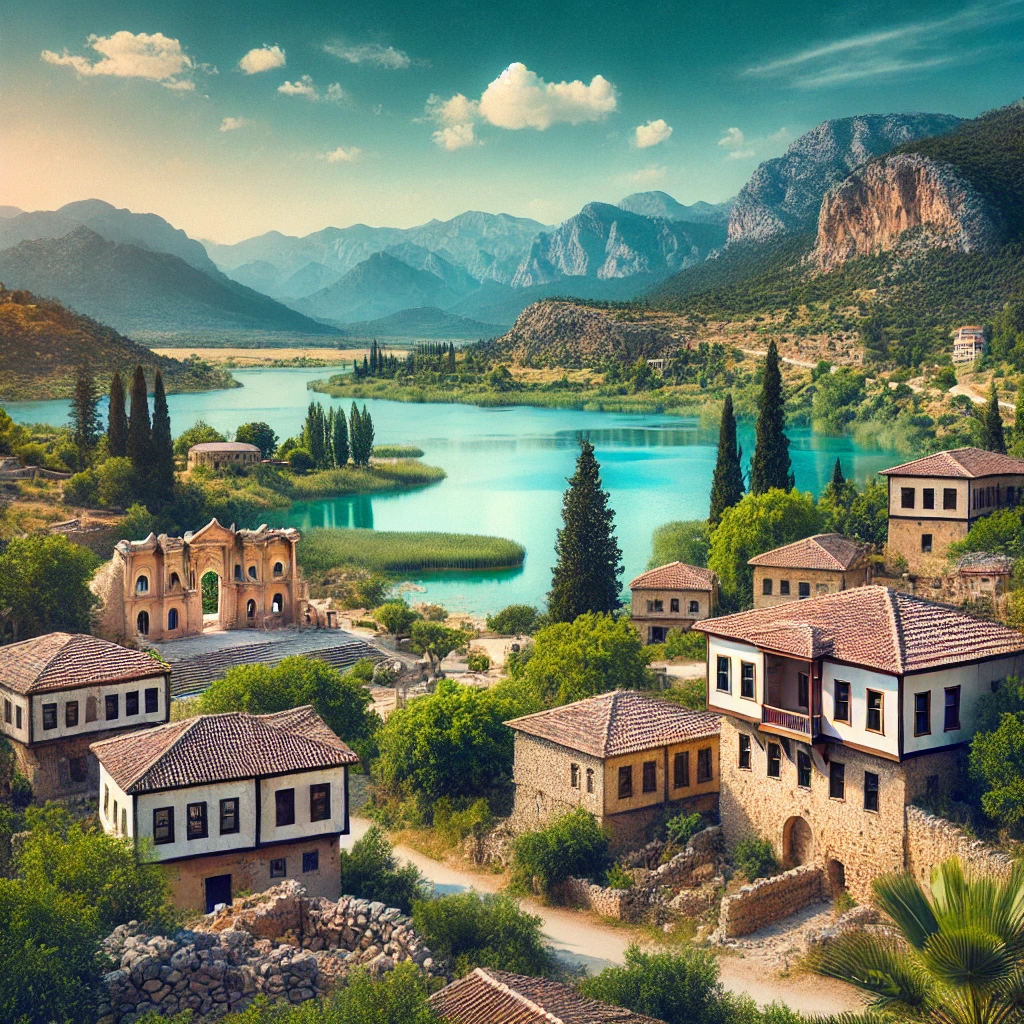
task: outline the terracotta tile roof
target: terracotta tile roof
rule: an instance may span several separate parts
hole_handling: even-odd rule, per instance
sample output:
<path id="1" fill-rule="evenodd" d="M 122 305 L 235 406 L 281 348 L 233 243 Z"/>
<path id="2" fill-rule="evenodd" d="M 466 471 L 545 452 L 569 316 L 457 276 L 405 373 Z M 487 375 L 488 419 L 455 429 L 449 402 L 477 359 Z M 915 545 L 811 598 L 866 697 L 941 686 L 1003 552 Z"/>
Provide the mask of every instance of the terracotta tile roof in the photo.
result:
<path id="1" fill-rule="evenodd" d="M 700 622 L 693 628 L 710 634 L 749 643 L 784 654 L 802 658 L 828 657 L 893 674 L 901 674 L 990 657 L 1024 652 L 1024 635 L 1005 626 L 968 615 L 964 611 L 880 586 L 869 586 L 777 607 L 752 610 Z"/>
<path id="2" fill-rule="evenodd" d="M 123 791 L 134 794 L 163 789 L 185 787 L 287 772 L 355 764 L 359 758 L 332 732 L 311 706 L 305 706 L 275 714 L 252 715 L 241 712 L 199 716 L 95 743 L 90 748 Z"/>
<path id="3" fill-rule="evenodd" d="M 139 679 L 170 673 L 170 668 L 148 655 L 89 635 L 57 632 L 17 643 L 0 647 L 0 683 L 13 691 L 24 694 L 52 691 L 87 685 Z"/>
<path id="4" fill-rule="evenodd" d="M 967 447 L 938 453 L 880 471 L 880 475 L 920 476 L 929 477 L 965 478 L 969 479 L 997 475 L 1024 475 L 1024 460 L 977 448 Z"/>
<path id="5" fill-rule="evenodd" d="M 675 703 L 634 691 L 618 690 L 515 719 L 505 723 L 512 728 L 594 756 L 603 758 L 640 751 L 668 744 L 718 735 L 721 725 L 717 715 L 692 710 Z"/>
<path id="6" fill-rule="evenodd" d="M 453 1024 L 665 1024 L 625 1008 L 586 998 L 569 985 L 548 979 L 527 977 L 493 969 L 476 968 L 473 972 L 447 986 L 430 997 L 429 1002 L 440 1018 Z"/>
<path id="7" fill-rule="evenodd" d="M 629 589 L 681 589 L 711 591 L 716 584 L 716 575 L 710 570 L 676 561 L 644 572 L 630 582 Z"/>
<path id="8" fill-rule="evenodd" d="M 1006 555 L 983 552 L 971 552 L 962 556 L 957 563 L 957 570 L 960 575 L 1003 575 L 1011 573 L 1013 566 L 1013 559 Z"/>
<path id="9" fill-rule="evenodd" d="M 243 452 L 250 452 L 261 453 L 261 449 L 258 446 L 247 443 L 237 442 L 202 442 L 194 445 L 189 448 L 189 452 L 224 452 L 228 453 Z"/>
<path id="10" fill-rule="evenodd" d="M 818 569 L 842 571 L 850 568 L 864 553 L 864 545 L 836 533 L 815 535 L 763 553 L 748 560 L 748 565 L 802 569 Z"/>

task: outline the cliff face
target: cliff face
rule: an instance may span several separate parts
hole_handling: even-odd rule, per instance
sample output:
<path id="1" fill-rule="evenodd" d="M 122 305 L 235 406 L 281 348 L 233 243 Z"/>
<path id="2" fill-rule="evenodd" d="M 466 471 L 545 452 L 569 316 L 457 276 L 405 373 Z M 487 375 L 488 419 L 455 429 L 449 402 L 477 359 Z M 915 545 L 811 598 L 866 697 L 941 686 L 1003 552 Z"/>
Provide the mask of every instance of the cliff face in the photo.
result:
<path id="1" fill-rule="evenodd" d="M 822 201 L 814 257 L 822 270 L 828 271 L 854 257 L 894 249 L 908 230 L 921 229 L 918 238 L 930 246 L 940 246 L 964 253 L 989 250 L 999 243 L 1001 233 L 997 215 L 954 167 L 914 154 L 905 154 L 872 161 L 829 190 Z"/>

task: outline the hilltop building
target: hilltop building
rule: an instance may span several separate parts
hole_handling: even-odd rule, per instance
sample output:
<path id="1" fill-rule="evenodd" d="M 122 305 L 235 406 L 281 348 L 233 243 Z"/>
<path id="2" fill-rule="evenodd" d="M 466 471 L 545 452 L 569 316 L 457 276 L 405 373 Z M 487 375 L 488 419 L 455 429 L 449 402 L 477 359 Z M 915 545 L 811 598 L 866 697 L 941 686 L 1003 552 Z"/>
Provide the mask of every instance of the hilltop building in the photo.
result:
<path id="1" fill-rule="evenodd" d="M 19 770 L 31 781 L 35 798 L 45 800 L 95 792 L 100 773 L 98 763 L 90 751 L 90 743 L 116 733 L 159 725 L 169 720 L 170 668 L 152 657 L 88 635 L 55 633 L 0 647 L 0 732 L 12 745 Z"/>
<path id="2" fill-rule="evenodd" d="M 754 567 L 754 608 L 763 608 L 838 592 L 868 584 L 869 576 L 865 546 L 837 533 L 815 535 L 758 555 L 747 562 Z"/>
<path id="3" fill-rule="evenodd" d="M 961 326 L 954 332 L 953 339 L 952 361 L 956 364 L 968 363 L 973 362 L 977 356 L 984 354 L 986 345 L 983 326 Z"/>
<path id="4" fill-rule="evenodd" d="M 709 617 L 718 603 L 718 580 L 716 574 L 707 569 L 676 561 L 647 571 L 631 581 L 631 620 L 640 632 L 646 643 L 663 643 L 670 628 L 689 630 L 695 621 Z"/>
<path id="5" fill-rule="evenodd" d="M 950 543 L 964 538 L 972 524 L 978 519 L 1000 509 L 1015 507 L 1024 495 L 1024 460 L 976 448 L 970 447 L 941 452 L 881 471 L 888 481 L 889 500 L 888 543 L 890 551 L 904 556 L 910 573 L 941 576 Z"/>
<path id="6" fill-rule="evenodd" d="M 719 717 L 633 691 L 614 691 L 505 722 L 515 733 L 514 785 L 515 801 L 513 816 L 519 827 L 532 829 L 576 807 L 585 807 L 610 832 L 613 849 L 626 849 L 643 842 L 645 831 L 668 806 L 678 804 L 680 810 L 713 810 L 719 788 L 718 755 Z"/>
<path id="7" fill-rule="evenodd" d="M 253 715 L 239 712 L 197 716 L 138 733 L 97 742 L 92 748 L 100 764 L 100 819 L 106 832 L 150 844 L 154 860 L 168 866 L 171 887 L 178 907 L 211 910 L 220 903 L 230 903 L 238 889 L 259 892 L 287 877 L 300 881 L 310 895 L 337 899 L 340 894 L 339 837 L 349 832 L 348 768 L 359 760 L 309 705 L 275 714 Z"/>
<path id="8" fill-rule="evenodd" d="M 260 448 L 251 444 L 239 442 L 203 442 L 190 447 L 187 456 L 187 465 L 189 469 L 202 465 L 218 471 L 234 466 L 244 467 L 260 463 L 263 457 Z"/>
<path id="9" fill-rule="evenodd" d="M 979 698 L 1024 669 L 1024 635 L 998 624 L 888 588 L 867 586 L 778 608 L 763 608 L 709 620 L 696 626 L 708 636 L 708 710 L 721 714 L 720 815 L 729 845 L 752 833 L 770 838 L 786 867 L 812 863 L 826 869 L 834 891 L 847 885 L 857 899 L 869 898 L 872 878 L 905 868 L 906 809 L 916 798 L 940 793 L 963 777 L 963 755 L 974 731 Z"/>

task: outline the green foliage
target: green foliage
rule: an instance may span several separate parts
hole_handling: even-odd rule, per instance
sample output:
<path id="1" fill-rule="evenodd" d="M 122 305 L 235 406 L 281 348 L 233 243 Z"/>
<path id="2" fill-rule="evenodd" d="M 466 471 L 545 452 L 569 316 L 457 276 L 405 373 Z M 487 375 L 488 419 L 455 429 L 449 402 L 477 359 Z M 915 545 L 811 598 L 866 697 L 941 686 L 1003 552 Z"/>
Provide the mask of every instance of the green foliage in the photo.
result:
<path id="1" fill-rule="evenodd" d="M 73 438 L 77 451 L 77 466 L 82 467 L 88 464 L 102 430 L 98 409 L 99 398 L 94 379 L 87 370 L 80 368 L 77 373 L 70 411 Z"/>
<path id="2" fill-rule="evenodd" d="M 648 569 L 676 561 L 700 567 L 706 567 L 709 550 L 710 527 L 708 522 L 703 520 L 673 521 L 656 528 L 652 537 L 652 554 L 647 565 Z"/>
<path id="3" fill-rule="evenodd" d="M 412 610 L 404 600 L 392 600 L 381 605 L 370 613 L 373 619 L 382 625 L 387 632 L 396 636 L 407 636 L 411 626 L 419 617 L 418 613 Z"/>
<path id="4" fill-rule="evenodd" d="M 821 434 L 842 435 L 856 415 L 857 408 L 866 397 L 864 374 L 847 367 L 840 367 L 833 373 L 825 374 L 816 381 L 812 405 L 812 424 L 815 431 Z"/>
<path id="5" fill-rule="evenodd" d="M 109 396 L 108 415 L 107 446 L 108 454 L 113 457 L 125 457 L 127 453 L 127 437 L 128 423 L 125 408 L 125 395 L 120 373 L 116 372 L 112 376 Z"/>
<path id="6" fill-rule="evenodd" d="M 789 449 L 789 442 L 785 432 L 785 398 L 776 343 L 773 339 L 769 341 L 762 377 L 762 386 L 758 401 L 758 415 L 755 427 L 756 436 L 754 453 L 751 465 L 750 488 L 752 494 L 759 495 L 773 489 L 789 489 L 793 487 Z"/>
<path id="7" fill-rule="evenodd" d="M 489 671 L 491 663 L 491 659 L 485 651 L 471 650 L 467 656 L 467 667 L 470 672 L 485 672 Z"/>
<path id="8" fill-rule="evenodd" d="M 452 847 L 470 835 L 483 836 L 493 825 L 494 817 L 487 801 L 482 798 L 470 802 L 464 801 L 467 805 L 458 811 L 448 797 L 442 797 L 433 805 L 433 830 Z"/>
<path id="9" fill-rule="evenodd" d="M 144 496 L 153 459 L 152 433 L 145 374 L 142 365 L 135 366 L 130 398 L 127 443 L 127 455 L 131 462 L 136 478 L 136 493 Z"/>
<path id="10" fill-rule="evenodd" d="M 173 448 L 176 455 L 187 456 L 188 450 L 195 444 L 221 442 L 226 441 L 226 436 L 201 419 L 198 419 L 194 424 L 175 439 Z"/>
<path id="11" fill-rule="evenodd" d="M 720 426 L 717 455 L 710 496 L 710 505 L 708 524 L 713 527 L 719 522 L 723 511 L 737 503 L 743 495 L 744 485 L 741 463 L 742 452 L 737 443 L 736 432 L 736 422 L 733 410 L 733 400 L 731 392 L 725 396 Z"/>
<path id="12" fill-rule="evenodd" d="M 143 540 L 153 532 L 156 526 L 156 517 L 151 514 L 145 506 L 135 502 L 127 509 L 125 515 L 118 524 L 118 532 L 121 537 L 134 540 Z"/>
<path id="13" fill-rule="evenodd" d="M 235 438 L 237 442 L 252 444 L 259 448 L 264 459 L 271 458 L 276 450 L 279 438 L 269 424 L 261 421 L 240 424 L 236 431 Z"/>
<path id="14" fill-rule="evenodd" d="M 633 878 L 617 861 L 607 870 L 604 882 L 606 888 L 621 890 L 628 890 L 633 886 L 634 882 Z"/>
<path id="15" fill-rule="evenodd" d="M 932 383 L 944 391 L 947 391 L 957 385 L 957 378 L 956 373 L 952 366 L 941 366 L 932 377 Z"/>
<path id="16" fill-rule="evenodd" d="M 368 466 L 373 449 L 374 429 L 371 416 L 367 410 L 365 403 L 361 412 L 353 401 L 349 423 L 349 432 L 352 460 L 358 466 Z"/>
<path id="17" fill-rule="evenodd" d="M 433 669 L 437 671 L 441 661 L 454 651 L 464 649 L 472 638 L 473 634 L 467 631 L 449 628 L 442 623 L 429 621 L 420 619 L 412 624 L 410 634 L 412 651 L 428 655 Z"/>
<path id="18" fill-rule="evenodd" d="M 733 852 L 733 861 L 737 869 L 751 882 L 762 877 L 769 877 L 777 873 L 779 865 L 772 845 L 769 840 L 748 835 L 737 844 Z"/>
<path id="19" fill-rule="evenodd" d="M 676 685 L 670 687 L 658 693 L 660 699 L 668 700 L 694 710 L 706 710 L 706 684 L 703 676 L 679 681 Z"/>
<path id="20" fill-rule="evenodd" d="M 425 454 L 422 449 L 414 445 L 398 444 L 386 444 L 384 445 L 374 445 L 372 453 L 374 458 L 385 459 L 410 459 L 421 458 Z"/>
<path id="21" fill-rule="evenodd" d="M 823 519 L 821 528 L 828 532 L 835 532 L 881 548 L 886 543 L 888 531 L 888 488 L 884 482 L 870 481 L 863 491 L 858 491 L 852 482 L 846 480 L 838 487 L 831 481 L 819 497 L 817 508 Z"/>
<path id="22" fill-rule="evenodd" d="M 646 650 L 649 662 L 680 659 L 695 660 L 704 660 L 706 656 L 706 638 L 703 633 L 673 628 L 668 631 L 665 642 L 661 644 L 647 646 Z"/>
<path id="23" fill-rule="evenodd" d="M 536 628 L 539 615 L 538 610 L 533 606 L 522 604 L 510 605 L 491 616 L 487 616 L 486 623 L 488 630 L 501 635 L 518 636 L 532 634 Z"/>
<path id="24" fill-rule="evenodd" d="M 639 689 L 648 685 L 647 659 L 642 641 L 635 627 L 625 618 L 616 619 L 609 615 L 588 613 L 569 623 L 555 623 L 539 630 L 522 674 L 523 683 L 536 701 L 548 706 L 564 704 L 614 689 Z"/>
<path id="25" fill-rule="evenodd" d="M 666 821 L 666 833 L 671 841 L 680 845 L 685 846 L 696 833 L 702 830 L 704 826 L 702 816 L 698 811 L 689 815 L 682 813 Z"/>
<path id="26" fill-rule="evenodd" d="M 998 510 L 976 520 L 971 526 L 966 537 L 961 541 L 953 542 L 949 547 L 949 553 L 951 558 L 970 552 L 981 551 L 1008 555 L 1016 559 L 1024 556 L 1024 508 L 1019 507 Z"/>
<path id="27" fill-rule="evenodd" d="M 302 473 L 307 472 L 316 468 L 316 462 L 314 457 L 307 448 L 297 447 L 292 449 L 288 452 L 287 459 L 289 465 L 292 470 L 298 473 Z"/>
<path id="28" fill-rule="evenodd" d="M 151 453 L 152 461 L 147 476 L 147 490 L 154 508 L 160 508 L 168 505 L 174 500 L 175 476 L 175 463 L 170 420 L 162 374 L 157 369 L 154 382 L 154 402 L 151 439 Z"/>
<path id="29" fill-rule="evenodd" d="M 528 892 L 537 884 L 545 895 L 551 895 L 555 887 L 570 876 L 597 879 L 604 873 L 608 865 L 608 839 L 592 814 L 582 808 L 577 808 L 551 821 L 542 829 L 522 833 L 513 841 L 513 882 Z"/>
<path id="30" fill-rule="evenodd" d="M 982 428 L 980 446 L 986 450 L 1006 454 L 1006 447 L 1003 426 L 996 387 L 993 380 L 990 390 L 989 398 L 982 421 Z"/>
<path id="31" fill-rule="evenodd" d="M 383 830 L 374 824 L 353 846 L 351 851 L 340 851 L 341 890 L 344 894 L 382 902 L 387 907 L 397 907 L 407 914 L 411 913 L 414 903 L 427 895 L 427 884 L 413 864 L 399 865 L 392 846 Z"/>
<path id="32" fill-rule="evenodd" d="M 1017 835 L 1024 829 L 1024 686 L 1018 678 L 1012 676 L 995 693 L 984 695 L 979 699 L 977 729 L 971 741 L 970 756 L 970 772 L 983 788 L 979 799 L 985 814 Z"/>

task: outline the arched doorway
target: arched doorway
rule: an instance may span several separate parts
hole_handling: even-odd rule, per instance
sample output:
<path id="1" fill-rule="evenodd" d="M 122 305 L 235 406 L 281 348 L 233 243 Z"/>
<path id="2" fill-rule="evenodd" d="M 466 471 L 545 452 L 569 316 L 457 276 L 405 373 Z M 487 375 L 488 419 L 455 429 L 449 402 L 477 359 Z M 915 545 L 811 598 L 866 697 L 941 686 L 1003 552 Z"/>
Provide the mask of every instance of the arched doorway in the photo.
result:
<path id="1" fill-rule="evenodd" d="M 246 620 L 251 624 L 255 621 L 257 607 L 255 600 L 251 599 L 247 601 L 246 610 Z"/>
<path id="2" fill-rule="evenodd" d="M 272 602 L 272 614 L 283 614 L 283 606 L 284 602 L 282 593 L 275 593 Z"/>
<path id="3" fill-rule="evenodd" d="M 143 610 L 138 613 L 136 625 L 138 633 L 142 636 L 148 636 L 150 624 L 149 612 Z"/>
<path id="4" fill-rule="evenodd" d="M 828 876 L 830 888 L 833 898 L 836 898 L 846 887 L 845 867 L 843 863 L 835 859 L 830 859 L 828 865 Z"/>
<path id="5" fill-rule="evenodd" d="M 221 595 L 221 583 L 219 574 L 211 570 L 204 573 L 201 578 L 202 607 L 204 628 L 216 628 L 219 624 L 220 603 Z"/>
<path id="6" fill-rule="evenodd" d="M 178 629 L 179 623 L 179 614 L 177 608 L 171 608 L 168 613 L 168 620 L 167 625 L 168 631 L 174 631 Z"/>
<path id="7" fill-rule="evenodd" d="M 810 863 L 813 857 L 813 832 L 808 822 L 800 816 L 795 816 L 788 819 L 783 829 L 783 848 L 784 864 L 787 869 Z"/>

